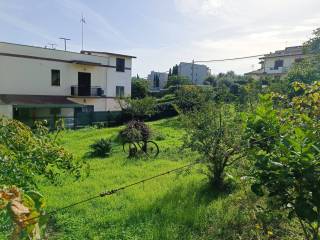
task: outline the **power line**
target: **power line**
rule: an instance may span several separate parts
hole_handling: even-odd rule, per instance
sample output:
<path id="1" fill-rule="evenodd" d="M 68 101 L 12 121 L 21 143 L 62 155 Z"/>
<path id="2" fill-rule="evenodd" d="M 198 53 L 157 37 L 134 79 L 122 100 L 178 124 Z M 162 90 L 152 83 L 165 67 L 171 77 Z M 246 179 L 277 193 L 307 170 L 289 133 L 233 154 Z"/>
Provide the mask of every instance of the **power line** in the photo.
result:
<path id="1" fill-rule="evenodd" d="M 257 54 L 259 55 L 255 55 L 240 57 L 231 58 L 221 59 L 206 60 L 202 60 L 192 61 L 195 63 L 202 63 L 217 62 L 230 61 L 239 60 L 253 58 L 264 56 L 266 54 Z"/>
<path id="2" fill-rule="evenodd" d="M 78 202 L 73 203 L 69 205 L 63 207 L 47 213 L 44 215 L 52 215 L 60 211 L 79 205 L 93 200 L 99 198 L 101 198 L 112 195 L 118 192 L 132 187 L 152 180 L 156 178 L 158 178 L 183 169 L 191 167 L 199 163 L 199 161 L 197 161 L 190 164 L 182 166 L 183 167 L 176 168 L 163 173 L 135 182 L 109 191 L 102 192 L 99 194 L 83 200 Z M 25 222 L 40 218 L 42 216 L 38 216 L 36 217 L 31 218 L 21 221 Z"/>

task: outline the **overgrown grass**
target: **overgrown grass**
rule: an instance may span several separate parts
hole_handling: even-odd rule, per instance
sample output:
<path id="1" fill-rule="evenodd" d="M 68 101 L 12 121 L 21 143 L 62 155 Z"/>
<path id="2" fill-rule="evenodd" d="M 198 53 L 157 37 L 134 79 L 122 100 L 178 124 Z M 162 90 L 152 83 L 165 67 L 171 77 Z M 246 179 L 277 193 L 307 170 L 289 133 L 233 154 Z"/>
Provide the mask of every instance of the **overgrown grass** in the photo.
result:
<path id="1" fill-rule="evenodd" d="M 266 231 L 255 225 L 260 223 L 253 210 L 257 200 L 249 190 L 246 184 L 240 183 L 234 184 L 234 188 L 228 192 L 219 193 L 210 188 L 204 175 L 194 169 L 190 172 L 165 176 L 148 183 L 123 191 L 111 196 L 95 200 L 58 213 L 50 220 L 49 229 L 49 239 L 192 239 L 269 239 L 299 239 L 293 227 L 274 223 L 276 229 L 270 229 L 279 236 L 268 236 Z M 88 159 L 90 166 L 90 175 L 79 182 L 74 182 L 67 177 L 62 186 L 53 186 L 45 184 L 41 185 L 41 192 L 47 197 L 49 210 L 53 210 L 97 194 L 105 190 L 109 190 L 186 164 L 198 158 L 196 154 L 187 150 L 181 151 L 183 131 L 178 120 L 174 118 L 150 123 L 151 128 L 162 135 L 161 140 L 157 142 L 160 148 L 160 155 L 155 159 L 130 159 L 123 153 L 121 144 L 116 144 L 112 156 L 104 159 L 98 158 Z M 89 145 L 99 138 L 116 138 L 120 128 L 97 129 L 88 128 L 76 131 L 66 131 L 62 133 L 61 142 L 67 149 L 79 157 L 83 157 L 89 150 Z M 236 182 L 240 180 L 236 170 L 232 170 Z M 283 233 L 280 229 L 286 229 Z"/>

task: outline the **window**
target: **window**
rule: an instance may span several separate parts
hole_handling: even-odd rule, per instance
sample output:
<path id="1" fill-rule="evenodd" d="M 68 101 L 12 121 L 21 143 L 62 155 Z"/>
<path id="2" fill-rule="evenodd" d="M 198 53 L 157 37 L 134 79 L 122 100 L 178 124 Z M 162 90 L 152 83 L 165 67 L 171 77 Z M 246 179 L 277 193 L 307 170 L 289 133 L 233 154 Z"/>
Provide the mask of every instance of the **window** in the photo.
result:
<path id="1" fill-rule="evenodd" d="M 160 80 L 158 75 L 156 75 L 158 74 L 154 75 L 154 88 L 159 88 L 160 86 Z"/>
<path id="2" fill-rule="evenodd" d="M 116 61 L 116 71 L 119 72 L 124 72 L 125 70 L 125 59 L 121 58 L 117 58 Z"/>
<path id="3" fill-rule="evenodd" d="M 116 96 L 119 97 L 123 97 L 124 95 L 124 86 L 116 86 Z"/>
<path id="4" fill-rule="evenodd" d="M 51 85 L 54 86 L 60 86 L 60 70 L 51 70 Z"/>
<path id="5" fill-rule="evenodd" d="M 281 67 L 283 67 L 283 60 L 276 60 L 274 65 L 274 69 L 276 70 L 280 68 Z"/>

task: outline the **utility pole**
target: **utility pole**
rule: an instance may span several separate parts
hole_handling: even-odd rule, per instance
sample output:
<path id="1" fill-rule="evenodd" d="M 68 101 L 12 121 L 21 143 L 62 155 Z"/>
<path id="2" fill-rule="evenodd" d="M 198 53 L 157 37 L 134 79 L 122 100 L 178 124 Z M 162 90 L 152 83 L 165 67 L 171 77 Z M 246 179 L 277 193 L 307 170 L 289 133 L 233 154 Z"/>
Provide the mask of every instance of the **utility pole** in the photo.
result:
<path id="1" fill-rule="evenodd" d="M 59 39 L 64 40 L 64 48 L 65 52 L 67 48 L 66 46 L 66 42 L 70 40 L 72 40 L 64 37 L 60 37 Z"/>
<path id="2" fill-rule="evenodd" d="M 58 45 L 54 43 L 48 43 L 49 46 L 51 46 L 51 49 L 55 49 L 55 45 L 56 46 Z"/>
<path id="3" fill-rule="evenodd" d="M 83 15 L 83 13 L 81 19 L 82 20 L 80 20 L 82 28 L 82 50 L 84 50 L 84 24 L 86 24 L 86 21 Z"/>

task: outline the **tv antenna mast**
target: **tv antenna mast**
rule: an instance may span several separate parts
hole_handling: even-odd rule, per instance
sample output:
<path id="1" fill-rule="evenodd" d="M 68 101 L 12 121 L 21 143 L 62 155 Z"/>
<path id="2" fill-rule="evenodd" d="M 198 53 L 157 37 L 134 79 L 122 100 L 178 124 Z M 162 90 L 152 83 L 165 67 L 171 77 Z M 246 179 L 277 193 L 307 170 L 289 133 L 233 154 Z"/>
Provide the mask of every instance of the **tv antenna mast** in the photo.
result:
<path id="1" fill-rule="evenodd" d="M 66 42 L 70 40 L 72 40 L 64 37 L 60 37 L 59 39 L 64 40 L 64 48 L 65 52 L 67 48 L 66 46 Z"/>
<path id="2" fill-rule="evenodd" d="M 83 41 L 84 43 L 84 24 L 86 24 L 86 21 L 82 13 L 81 21 L 80 19 L 82 30 L 82 50 L 84 50 L 84 46 L 83 48 L 84 44 Z"/>
<path id="3" fill-rule="evenodd" d="M 55 45 L 56 46 L 58 45 L 54 43 L 48 43 L 49 46 L 51 46 L 51 49 L 55 49 Z"/>

